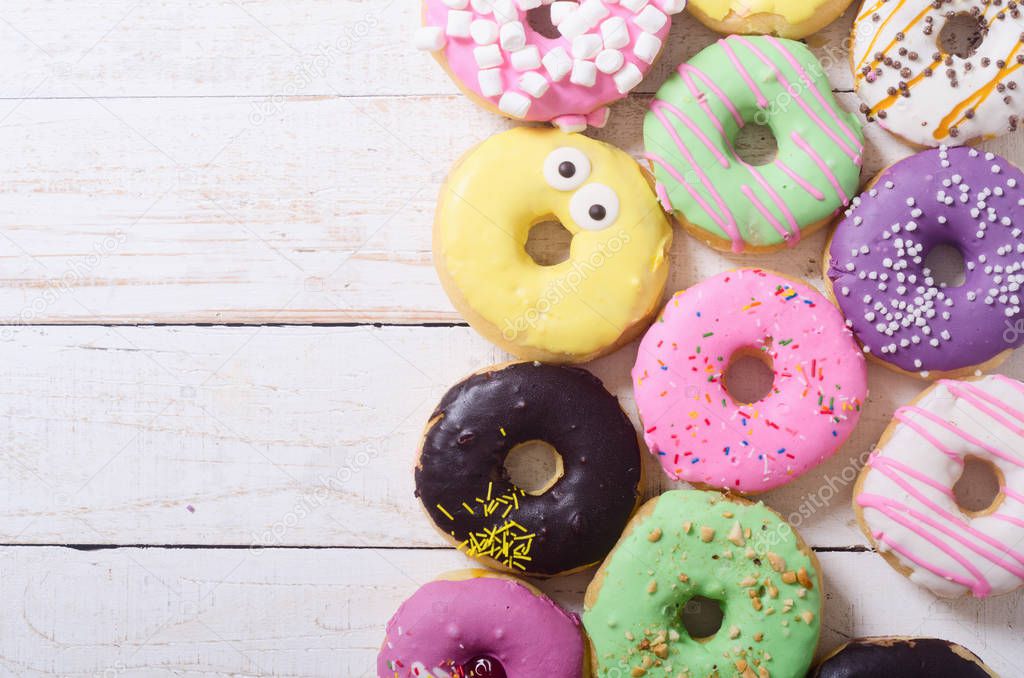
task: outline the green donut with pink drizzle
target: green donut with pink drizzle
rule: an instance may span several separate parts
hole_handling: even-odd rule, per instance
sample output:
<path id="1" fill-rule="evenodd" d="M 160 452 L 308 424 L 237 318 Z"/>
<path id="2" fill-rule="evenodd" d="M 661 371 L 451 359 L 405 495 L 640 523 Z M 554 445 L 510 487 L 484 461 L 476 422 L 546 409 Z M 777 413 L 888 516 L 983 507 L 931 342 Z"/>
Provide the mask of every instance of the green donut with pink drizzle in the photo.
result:
<path id="1" fill-rule="evenodd" d="M 864 138 L 859 120 L 838 105 L 821 64 L 803 43 L 767 36 L 731 36 L 709 46 L 679 68 L 658 91 L 644 122 L 645 154 L 656 176 L 658 194 L 666 210 L 673 213 L 688 231 L 714 248 L 736 252 L 764 252 L 795 246 L 801 237 L 827 224 L 852 198 L 859 188 Z M 779 147 L 774 161 L 756 167 L 736 155 L 735 143 L 740 130 L 752 122 L 769 127 Z"/>

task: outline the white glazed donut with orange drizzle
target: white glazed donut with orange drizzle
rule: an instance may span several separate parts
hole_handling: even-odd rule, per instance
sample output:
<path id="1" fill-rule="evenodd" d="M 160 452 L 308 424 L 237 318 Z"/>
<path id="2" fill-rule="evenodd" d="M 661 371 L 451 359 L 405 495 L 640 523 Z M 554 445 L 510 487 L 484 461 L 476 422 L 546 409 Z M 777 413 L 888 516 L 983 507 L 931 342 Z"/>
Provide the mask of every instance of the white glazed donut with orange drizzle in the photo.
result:
<path id="1" fill-rule="evenodd" d="M 926 147 L 962 144 L 1016 130 L 1024 110 L 1024 19 L 1019 2 L 988 0 L 944 0 L 932 3 L 921 0 L 865 0 L 854 24 L 851 54 L 855 88 L 863 103 L 860 110 L 871 120 L 876 119 L 882 127 L 911 143 Z M 948 23 L 947 39 L 942 36 Z"/>
<path id="2" fill-rule="evenodd" d="M 431 51 L 456 83 L 468 95 L 486 108 L 517 120 L 553 122 L 566 131 L 581 131 L 589 125 L 602 128 L 608 118 L 608 105 L 623 98 L 639 84 L 661 52 L 671 26 L 671 16 L 684 10 L 685 0 L 484 0 L 423 0 L 423 25 L 416 37 L 417 47 Z M 531 27 L 533 12 L 550 12 L 550 22 L 558 34 L 550 38 Z"/>
<path id="3" fill-rule="evenodd" d="M 1001 374 L 968 381 L 942 380 L 927 390 L 913 403 L 898 410 L 858 480 L 854 493 L 854 507 L 863 530 L 890 564 L 913 581 L 942 597 L 959 597 L 969 594 L 979 598 L 1008 593 L 1024 585 L 1024 384 Z M 952 488 L 962 474 L 968 456 L 991 465 L 1001 485 L 993 505 L 974 512 L 960 508 Z"/>

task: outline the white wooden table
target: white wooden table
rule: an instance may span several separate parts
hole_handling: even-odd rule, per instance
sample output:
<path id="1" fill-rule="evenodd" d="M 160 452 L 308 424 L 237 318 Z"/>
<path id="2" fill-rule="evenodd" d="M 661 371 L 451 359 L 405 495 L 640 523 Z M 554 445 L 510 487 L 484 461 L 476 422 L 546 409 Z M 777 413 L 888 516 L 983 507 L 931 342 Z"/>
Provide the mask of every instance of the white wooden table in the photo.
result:
<path id="1" fill-rule="evenodd" d="M 0 462 L 0 674 L 16 676 L 371 676 L 384 623 L 402 599 L 439 572 L 468 564 L 436 534 L 413 498 L 411 462 L 424 419 L 446 388 L 470 371 L 506 358 L 461 322 L 441 290 L 430 262 L 430 226 L 437 189 L 451 162 L 474 143 L 510 125 L 460 96 L 434 62 L 409 46 L 418 10 L 410 0 L 8 0 L 0 6 L 0 318 Z M 930 634 L 963 642 L 1005 676 L 1016 676 L 1024 659 L 1022 594 L 986 600 L 939 601 L 898 575 L 867 548 L 849 507 L 852 474 L 897 407 L 923 386 L 872 366 L 872 396 L 855 437 L 830 463 L 765 500 L 795 522 L 820 553 L 829 589 L 822 651 L 855 634 Z M 747 259 L 718 256 L 680 233 L 673 248 L 672 291 L 729 267 L 754 262 L 819 283 L 822 234 L 776 256 Z M 643 105 L 671 68 L 712 41 L 711 34 L 686 16 L 679 17 L 661 64 L 598 136 L 639 155 Z M 591 366 L 632 412 L 628 373 L 635 345 Z M 911 152 L 871 125 L 865 176 Z M 542 584 L 561 602 L 578 610 L 586 574 Z M 823 55 L 841 51 L 850 15 L 809 42 Z M 831 79 L 845 105 L 854 108 L 847 66 L 832 58 Z M 1024 164 L 1020 136 L 985 145 Z M 1001 371 L 1024 378 L 1024 355 L 1018 354 Z M 650 494 L 669 485 L 652 464 Z"/>

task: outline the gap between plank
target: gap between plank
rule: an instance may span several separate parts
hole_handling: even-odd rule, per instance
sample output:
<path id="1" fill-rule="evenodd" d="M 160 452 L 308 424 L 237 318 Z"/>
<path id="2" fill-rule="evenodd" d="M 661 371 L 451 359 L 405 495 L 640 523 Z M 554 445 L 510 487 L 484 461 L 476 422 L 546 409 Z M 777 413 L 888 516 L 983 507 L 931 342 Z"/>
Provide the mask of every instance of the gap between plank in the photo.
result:
<path id="1" fill-rule="evenodd" d="M 433 551 L 455 551 L 454 547 L 442 546 L 408 546 L 290 545 L 259 546 L 241 545 L 165 544 L 130 544 L 46 543 L 0 543 L 0 548 L 62 548 L 81 551 L 93 551 L 127 549 L 190 550 L 334 550 Z M 811 546 L 812 550 L 817 553 L 871 553 L 875 550 L 862 544 L 853 546 Z"/>

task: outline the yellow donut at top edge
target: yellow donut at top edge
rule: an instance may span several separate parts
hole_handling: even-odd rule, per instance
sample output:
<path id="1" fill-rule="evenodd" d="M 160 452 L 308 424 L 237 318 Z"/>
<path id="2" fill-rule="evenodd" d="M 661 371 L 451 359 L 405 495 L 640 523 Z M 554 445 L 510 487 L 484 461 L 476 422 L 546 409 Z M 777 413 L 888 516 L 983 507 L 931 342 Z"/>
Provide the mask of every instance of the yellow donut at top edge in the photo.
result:
<path id="1" fill-rule="evenodd" d="M 603 142 L 553 129 L 523 127 L 495 135 L 468 152 L 453 169 L 440 193 L 434 229 L 434 262 L 446 292 L 467 321 L 483 336 L 521 358 L 551 362 L 584 362 L 615 349 L 643 331 L 659 307 L 668 272 L 667 252 L 672 238 L 671 227 L 646 174 L 628 154 Z M 567 261 L 544 267 L 533 260 L 525 248 L 531 229 L 540 222 L 558 220 L 572 236 Z"/>
<path id="2" fill-rule="evenodd" d="M 724 34 L 771 34 L 790 39 L 800 39 L 820 30 L 840 17 L 853 0 L 689 0 L 687 7 L 691 14 L 711 29 Z"/>

